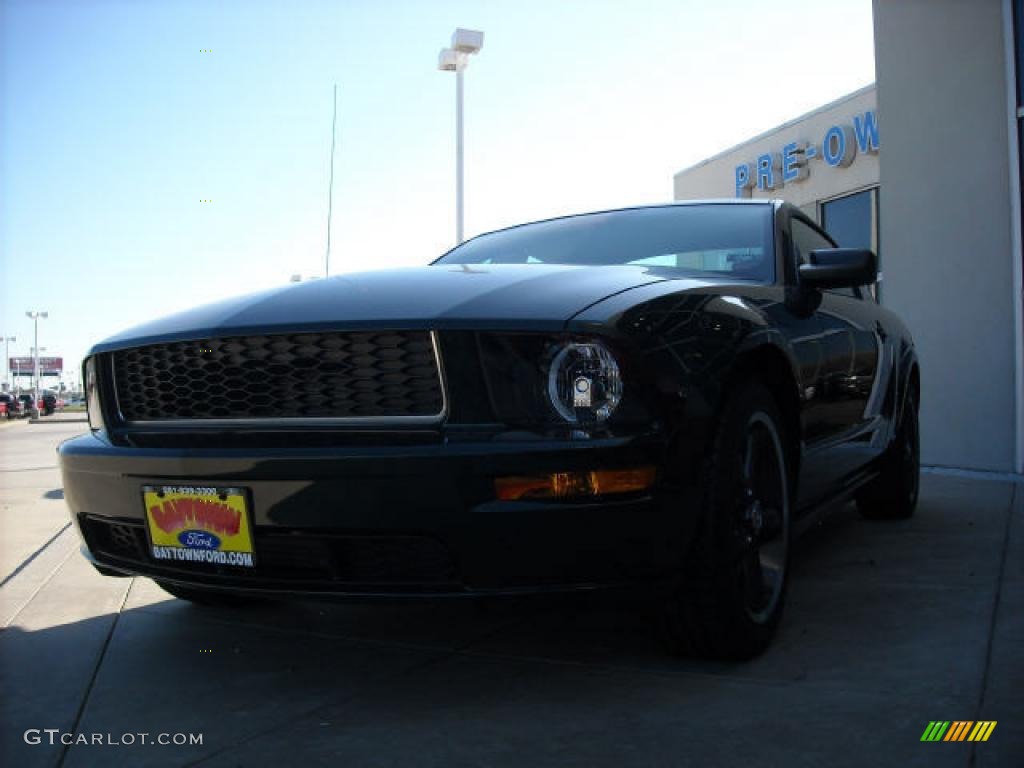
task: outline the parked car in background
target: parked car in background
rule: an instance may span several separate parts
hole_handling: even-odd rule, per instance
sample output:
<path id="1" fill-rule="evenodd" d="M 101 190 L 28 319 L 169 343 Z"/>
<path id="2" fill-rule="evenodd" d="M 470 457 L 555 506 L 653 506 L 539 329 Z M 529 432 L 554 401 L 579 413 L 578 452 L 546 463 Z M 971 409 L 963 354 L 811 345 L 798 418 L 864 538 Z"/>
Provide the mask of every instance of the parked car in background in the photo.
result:
<path id="1" fill-rule="evenodd" d="M 8 393 L 2 393 L 0 396 L 0 403 L 4 404 L 6 418 L 10 419 L 23 417 L 26 413 L 24 409 L 24 405 L 20 399 L 16 396 Z"/>
<path id="2" fill-rule="evenodd" d="M 39 404 L 39 409 L 42 414 L 47 416 L 52 414 L 57 410 L 59 401 L 55 394 L 48 392 L 41 396 Z"/>
<path id="3" fill-rule="evenodd" d="M 59 447 L 65 495 L 88 557 L 102 574 L 151 576 L 171 594 L 202 603 L 238 594 L 432 597 L 582 590 L 629 584 L 662 597 L 667 640 L 677 651 L 724 659 L 747 659 L 766 648 L 782 616 L 793 537 L 838 502 L 854 497 L 864 516 L 908 518 L 917 503 L 919 371 L 914 345 L 906 326 L 863 288 L 877 281 L 876 256 L 869 250 L 841 248 L 797 207 L 777 201 L 719 201 L 646 207 L 564 217 L 479 235 L 427 267 L 358 274 L 301 284 L 167 318 L 115 336 L 92 349 L 84 366 L 91 431 Z"/>
<path id="4" fill-rule="evenodd" d="M 38 415 L 39 411 L 32 394 L 21 394 L 17 396 L 23 407 L 24 415 L 29 416 L 33 416 Z"/>

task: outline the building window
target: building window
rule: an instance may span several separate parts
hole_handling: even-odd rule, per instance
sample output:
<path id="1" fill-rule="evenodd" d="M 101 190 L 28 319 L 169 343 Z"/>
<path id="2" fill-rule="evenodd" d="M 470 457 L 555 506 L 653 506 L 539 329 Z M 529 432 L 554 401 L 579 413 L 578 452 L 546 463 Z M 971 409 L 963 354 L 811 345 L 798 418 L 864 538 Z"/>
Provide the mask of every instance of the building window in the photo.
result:
<path id="1" fill-rule="evenodd" d="M 1017 124 L 1018 167 L 1019 183 L 1018 196 L 1024 187 L 1024 0 L 1014 0 L 1012 14 L 1015 54 L 1015 71 L 1017 90 L 1016 110 Z M 1024 252 L 1016 256 L 1024 261 Z M 1017 286 L 1018 290 L 1024 290 L 1024 284 Z M 1024 219 L 1021 226 L 1024 228 Z"/>
<path id="2" fill-rule="evenodd" d="M 1024 68 L 1024 30 L 1022 30 L 1022 20 L 1024 20 L 1024 0 L 1014 0 L 1013 15 L 1015 52 L 1017 80 L 1017 108 L 1024 106 L 1024 77 L 1020 76 Z"/>
<path id="3" fill-rule="evenodd" d="M 798 270 L 800 265 L 809 263 L 810 253 L 815 250 L 832 248 L 833 244 L 816 230 L 801 220 L 793 217 L 790 225 L 792 246 Z M 830 292 L 858 299 L 862 298 L 862 293 L 858 287 L 826 288 Z"/>
<path id="4" fill-rule="evenodd" d="M 821 203 L 821 225 L 840 247 L 868 248 L 874 251 L 878 257 L 880 275 L 882 263 L 879 239 L 879 191 L 876 187 L 826 201 Z M 869 287 L 876 300 L 881 299 L 879 283 Z"/>

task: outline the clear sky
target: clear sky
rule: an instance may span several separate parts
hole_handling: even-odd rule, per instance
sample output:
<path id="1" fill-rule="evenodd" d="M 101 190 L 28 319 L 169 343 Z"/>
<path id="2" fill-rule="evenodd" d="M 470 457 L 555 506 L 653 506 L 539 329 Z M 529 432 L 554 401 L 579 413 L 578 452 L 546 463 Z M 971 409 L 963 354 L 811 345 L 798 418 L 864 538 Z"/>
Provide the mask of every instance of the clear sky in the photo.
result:
<path id="1" fill-rule="evenodd" d="M 454 245 L 454 74 L 436 71 L 436 57 L 456 26 L 485 30 L 485 46 L 466 72 L 466 235 L 562 213 L 670 200 L 674 172 L 874 80 L 871 0 L 590 0 L 238 2 L 0 0 L 0 297 L 0 332 L 19 337 L 10 353 L 28 355 L 33 327 L 24 310 L 49 310 L 50 318 L 40 323 L 40 346 L 74 368 L 90 345 L 121 329 L 187 307 L 284 283 L 290 275 L 323 273 L 333 84 L 339 85 L 331 274 L 426 263 Z"/>

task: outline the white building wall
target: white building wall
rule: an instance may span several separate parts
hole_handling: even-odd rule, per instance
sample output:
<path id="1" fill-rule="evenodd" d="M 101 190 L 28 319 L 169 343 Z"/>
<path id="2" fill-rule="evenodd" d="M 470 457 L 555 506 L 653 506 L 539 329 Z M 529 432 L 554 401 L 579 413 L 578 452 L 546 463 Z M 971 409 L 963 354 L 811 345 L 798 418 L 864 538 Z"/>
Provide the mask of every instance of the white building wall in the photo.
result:
<path id="1" fill-rule="evenodd" d="M 914 335 L 922 367 L 922 462 L 1005 472 L 1014 470 L 1016 431 L 1020 428 L 1016 392 L 1023 384 L 1015 379 L 1015 357 L 1023 333 L 1014 323 L 1014 260 L 1021 257 L 1012 247 L 1007 82 L 1001 0 L 875 0 L 874 16 L 879 115 L 884 116 L 881 179 L 881 239 L 885 261 L 885 302 L 905 320 Z"/>

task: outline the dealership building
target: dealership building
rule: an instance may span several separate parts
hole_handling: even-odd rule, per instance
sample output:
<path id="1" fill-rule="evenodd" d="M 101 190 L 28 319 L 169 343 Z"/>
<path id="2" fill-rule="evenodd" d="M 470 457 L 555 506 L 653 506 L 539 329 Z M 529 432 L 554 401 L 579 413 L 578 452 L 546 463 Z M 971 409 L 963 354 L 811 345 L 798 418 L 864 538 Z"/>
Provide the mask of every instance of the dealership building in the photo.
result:
<path id="1" fill-rule="evenodd" d="M 1024 475 L 1024 259 L 1021 242 L 1021 153 L 1024 121 L 1024 0 L 874 0 L 876 82 L 677 173 L 674 178 L 675 199 L 723 197 L 779 198 L 793 203 L 826 228 L 841 246 L 870 247 L 880 255 L 880 281 L 873 289 L 879 301 L 905 319 L 916 341 L 922 372 L 921 427 L 923 464 Z"/>

